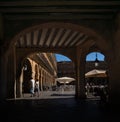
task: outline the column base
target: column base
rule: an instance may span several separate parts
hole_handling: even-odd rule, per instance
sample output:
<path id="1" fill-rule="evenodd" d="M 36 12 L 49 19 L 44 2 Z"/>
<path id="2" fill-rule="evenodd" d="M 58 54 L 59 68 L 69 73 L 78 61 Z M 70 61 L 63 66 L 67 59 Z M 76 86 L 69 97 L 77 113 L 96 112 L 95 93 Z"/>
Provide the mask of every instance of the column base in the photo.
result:
<path id="1" fill-rule="evenodd" d="M 110 108 L 118 110 L 116 109 L 120 109 L 120 94 L 113 94 L 111 95 L 110 95 L 108 99 L 108 103 Z"/>

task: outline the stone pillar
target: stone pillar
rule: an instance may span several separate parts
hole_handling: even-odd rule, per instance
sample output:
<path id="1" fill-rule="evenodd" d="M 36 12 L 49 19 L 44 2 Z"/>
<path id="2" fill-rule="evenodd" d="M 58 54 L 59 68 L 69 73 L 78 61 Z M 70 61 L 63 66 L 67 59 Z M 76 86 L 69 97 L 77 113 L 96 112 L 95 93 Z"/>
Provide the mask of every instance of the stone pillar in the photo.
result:
<path id="1" fill-rule="evenodd" d="M 1 13 L 0 16 L 0 101 L 4 101 L 7 97 L 7 64 L 6 66 L 7 62 L 7 58 L 8 59 L 6 55 L 7 50 L 8 49 L 4 47 L 3 42 L 5 42 L 4 37 L 4 30 L 3 26 L 4 28 L 3 17 Z"/>
<path id="2" fill-rule="evenodd" d="M 3 21 L 3 17 L 0 13 L 0 43 L 3 41 L 4 34 L 3 25 L 4 24 Z M 2 44 L 0 44 L 0 45 L 1 45 Z"/>
<path id="3" fill-rule="evenodd" d="M 80 78 L 79 73 L 79 65 L 75 64 L 76 77 L 76 82 L 75 86 L 76 84 L 75 91 L 75 97 L 78 98 L 80 97 L 80 81 L 79 76 Z"/>
<path id="4" fill-rule="evenodd" d="M 16 67 L 15 56 L 15 52 L 14 48 L 11 48 L 9 51 L 9 53 L 7 57 L 8 58 L 7 63 L 5 63 L 7 66 L 6 75 L 7 73 L 7 97 L 10 98 L 16 98 Z"/>
<path id="5" fill-rule="evenodd" d="M 35 81 L 35 63 L 32 59 L 30 62 L 31 62 L 31 76 Z"/>
<path id="6" fill-rule="evenodd" d="M 33 68 L 32 67 L 32 71 L 31 78 L 32 76 L 35 81 L 35 72 Z"/>
<path id="7" fill-rule="evenodd" d="M 22 97 L 23 95 L 23 67 L 22 70 L 20 77 L 20 85 L 18 89 L 20 89 L 19 96 L 17 97 Z"/>
<path id="8" fill-rule="evenodd" d="M 85 89 L 85 61 L 83 60 L 81 60 L 80 65 L 80 72 L 79 70 L 80 76 L 79 74 L 80 78 L 80 97 L 81 99 L 85 99 L 86 98 Z M 82 57 L 81 59 L 83 59 Z"/>
<path id="9" fill-rule="evenodd" d="M 4 48 L 2 46 L 0 49 L 0 101 L 4 101 L 7 97 L 7 64 L 6 66 L 7 62 L 7 58 L 8 59 L 4 52 L 5 52 Z"/>
<path id="10" fill-rule="evenodd" d="M 76 74 L 76 98 L 83 99 L 87 98 L 86 97 L 85 92 L 85 88 L 84 81 L 85 83 L 84 78 L 85 76 L 84 75 L 85 65 L 83 61 L 84 60 L 80 60 L 82 59 L 81 55 L 82 51 L 83 50 L 78 47 L 77 49 L 76 56 L 76 62 L 75 66 Z"/>
<path id="11" fill-rule="evenodd" d="M 114 38 L 114 42 L 112 53 L 113 51 L 113 56 L 111 58 L 110 69 L 110 73 L 109 78 L 110 82 L 109 86 L 110 84 L 110 88 L 109 101 L 112 106 L 114 104 L 115 105 L 119 104 L 120 106 L 120 13 L 118 13 L 118 14 L 115 19 L 116 19 L 116 24 L 115 22 L 116 26 L 115 29 L 114 33 L 115 31 Z"/>
<path id="12" fill-rule="evenodd" d="M 41 75 L 40 79 L 41 77 L 40 82 L 41 86 L 40 84 L 41 88 L 40 88 L 42 92 L 43 90 L 43 72 L 41 67 L 41 72 L 39 73 L 41 73 L 40 77 Z"/>

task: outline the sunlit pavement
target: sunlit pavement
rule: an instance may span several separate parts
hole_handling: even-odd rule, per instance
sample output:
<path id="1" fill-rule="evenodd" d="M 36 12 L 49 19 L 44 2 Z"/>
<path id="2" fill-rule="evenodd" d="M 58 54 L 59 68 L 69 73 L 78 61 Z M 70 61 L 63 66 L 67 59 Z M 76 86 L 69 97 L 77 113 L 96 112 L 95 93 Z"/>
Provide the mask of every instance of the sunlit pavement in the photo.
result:
<path id="1" fill-rule="evenodd" d="M 119 121 L 119 113 L 113 111 L 104 105 L 101 105 L 99 100 L 97 99 L 77 100 L 74 96 L 74 92 L 63 92 L 65 93 L 59 92 L 53 92 L 48 91 L 41 93 L 41 96 L 39 97 L 30 97 L 30 94 L 25 94 L 25 96 L 20 99 L 12 100 L 7 100 L 5 104 L 1 108 L 1 120 L 4 119 L 4 121 L 8 121 L 25 122 L 114 122 Z"/>
<path id="2" fill-rule="evenodd" d="M 30 94 L 24 94 L 23 97 L 19 98 L 16 99 L 52 99 L 56 98 L 54 99 L 61 98 L 74 98 L 75 94 L 75 91 L 44 91 L 40 92 L 39 98 L 37 95 L 33 97 L 32 98 Z"/>

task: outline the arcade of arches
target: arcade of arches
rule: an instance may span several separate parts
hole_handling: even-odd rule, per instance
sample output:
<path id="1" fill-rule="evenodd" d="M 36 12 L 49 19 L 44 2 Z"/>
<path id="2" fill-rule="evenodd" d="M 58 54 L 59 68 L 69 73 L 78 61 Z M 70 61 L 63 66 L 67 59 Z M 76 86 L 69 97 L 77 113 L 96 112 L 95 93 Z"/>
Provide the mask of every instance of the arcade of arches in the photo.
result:
<path id="1" fill-rule="evenodd" d="M 9 2 L 0 2 L 0 99 L 4 100 L 7 98 L 11 98 L 15 97 L 20 94 L 20 85 L 16 85 L 20 80 L 20 75 L 22 71 L 22 63 L 27 56 L 33 53 L 39 52 L 50 53 L 57 53 L 62 54 L 68 57 L 73 61 L 75 65 L 76 77 L 76 88 L 75 95 L 77 98 L 84 99 L 85 97 L 85 89 L 84 85 L 85 75 L 85 61 L 86 55 L 90 52 L 95 51 L 102 52 L 105 56 L 108 64 L 109 86 L 109 103 L 116 103 L 120 104 L 120 72 L 120 46 L 120 13 L 115 11 L 120 9 L 120 2 L 106 2 L 104 5 L 104 2 L 94 2 L 93 5 L 88 2 L 76 2 L 72 5 L 73 1 L 68 4 L 63 0 L 62 3 L 58 2 L 48 2 L 47 7 L 41 2 L 38 3 L 32 2 L 28 4 L 23 2 L 22 3 L 16 2 L 11 3 Z M 81 10 L 81 8 L 75 9 L 77 5 L 82 6 L 82 4 L 85 8 Z M 33 5 L 35 6 L 31 9 L 28 8 Z M 51 76 L 47 71 L 45 74 Z M 87 8 L 88 5 L 91 5 L 91 7 Z M 41 9 L 36 9 L 36 5 L 39 8 Z M 100 6 L 98 10 L 96 6 Z M 52 7 L 56 5 L 58 7 Z M 44 8 L 46 9 L 42 9 L 41 6 Z M 42 14 L 37 15 L 41 12 Z M 60 5 L 62 8 L 60 9 Z M 71 7 L 68 6 L 72 6 L 72 10 Z M 106 8 L 102 6 L 106 6 Z M 100 14 L 100 16 L 97 15 Z"/>
<path id="2" fill-rule="evenodd" d="M 32 78 L 39 81 L 40 91 L 46 90 L 51 88 L 56 85 L 55 79 L 57 76 L 57 64 L 54 54 L 50 53 L 36 53 L 38 54 L 34 53 L 36 54 L 32 54 L 25 59 L 23 63 L 23 65 L 21 71 L 20 77 L 18 81 L 17 83 L 16 81 L 16 87 L 17 87 L 16 91 L 16 95 L 18 95 L 15 97 L 21 97 L 25 94 L 23 93 L 30 93 L 30 79 Z"/>

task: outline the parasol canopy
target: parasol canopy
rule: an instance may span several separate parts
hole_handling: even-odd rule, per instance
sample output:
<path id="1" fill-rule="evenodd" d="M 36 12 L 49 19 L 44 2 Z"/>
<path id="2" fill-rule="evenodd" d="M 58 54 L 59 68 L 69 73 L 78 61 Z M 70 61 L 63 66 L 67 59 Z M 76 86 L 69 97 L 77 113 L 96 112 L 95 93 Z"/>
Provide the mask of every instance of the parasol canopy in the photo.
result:
<path id="1" fill-rule="evenodd" d="M 69 83 L 73 81 L 75 81 L 75 79 L 70 77 L 59 77 L 61 78 L 56 78 L 56 82 L 57 81 L 60 83 L 65 83 L 63 84 Z"/>
<path id="2" fill-rule="evenodd" d="M 94 69 L 90 71 L 85 74 L 86 79 L 88 77 L 107 77 L 106 70 L 100 70 Z"/>

